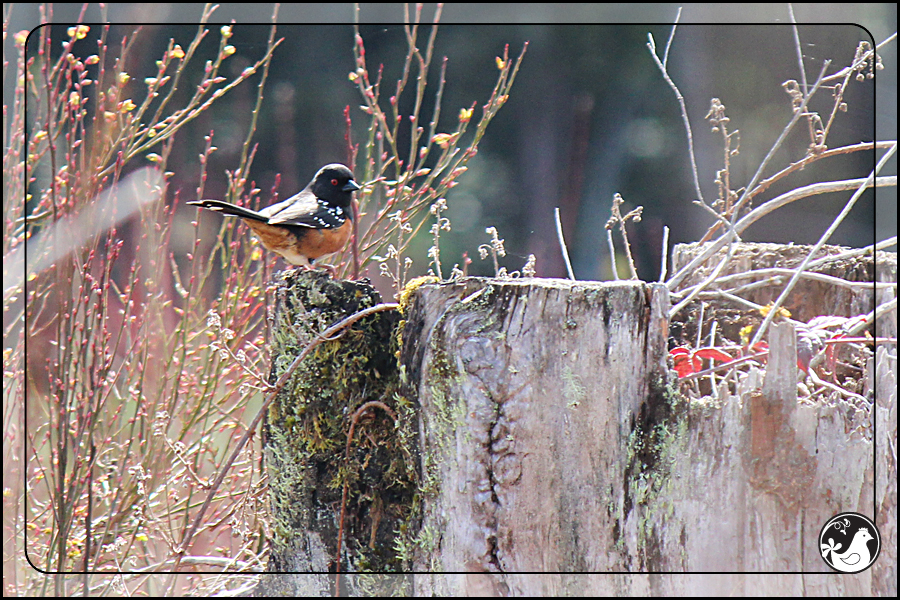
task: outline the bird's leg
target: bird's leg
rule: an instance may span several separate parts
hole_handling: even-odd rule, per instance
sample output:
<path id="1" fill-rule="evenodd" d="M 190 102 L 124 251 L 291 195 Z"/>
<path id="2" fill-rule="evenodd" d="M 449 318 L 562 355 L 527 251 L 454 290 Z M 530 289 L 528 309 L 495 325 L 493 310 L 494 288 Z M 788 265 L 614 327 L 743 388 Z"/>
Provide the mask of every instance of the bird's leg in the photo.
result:
<path id="1" fill-rule="evenodd" d="M 316 263 L 313 267 L 312 263 L 308 266 L 301 267 L 308 270 L 316 270 L 320 267 L 330 273 L 332 279 L 336 279 L 336 267 L 332 265 L 324 263 Z"/>

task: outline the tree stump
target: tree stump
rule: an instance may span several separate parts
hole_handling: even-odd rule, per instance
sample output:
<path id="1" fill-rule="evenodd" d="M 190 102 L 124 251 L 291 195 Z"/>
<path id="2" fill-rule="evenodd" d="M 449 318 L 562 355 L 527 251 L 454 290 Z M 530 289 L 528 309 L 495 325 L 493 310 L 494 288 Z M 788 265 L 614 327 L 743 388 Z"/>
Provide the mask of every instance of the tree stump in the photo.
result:
<path id="1" fill-rule="evenodd" d="M 415 415 L 411 403 L 400 397 L 396 356 L 398 312 L 394 311 L 371 314 L 317 347 L 303 362 L 269 408 L 264 431 L 264 447 L 272 518 L 268 570 L 254 591 L 255 596 L 332 595 L 337 581 L 332 573 L 370 571 L 402 572 L 405 568 L 394 547 L 396 534 L 408 520 L 417 481 L 415 454 Z M 326 272 L 294 270 L 284 274 L 277 286 L 270 382 L 276 381 L 301 351 L 326 328 L 359 311 L 382 302 L 379 293 L 366 282 L 334 281 Z M 350 578 L 343 582 L 341 594 L 390 593 L 395 590 L 380 588 L 377 583 Z"/>
<path id="2" fill-rule="evenodd" d="M 896 346 L 879 346 L 862 362 L 852 396 L 825 393 L 810 396 L 798 369 L 795 324 L 778 322 L 769 332 L 769 364 L 734 370 L 710 384 L 706 395 L 680 393 L 678 381 L 665 365 L 670 335 L 691 340 L 708 319 L 721 318 L 722 330 L 736 336 L 755 310 L 710 297 L 704 312 L 689 308 L 679 322 L 668 323 L 669 299 L 665 286 L 634 281 L 602 283 L 539 279 L 465 279 L 406 290 L 403 319 L 386 339 L 402 338 L 394 374 L 383 357 L 395 358 L 396 345 L 355 340 L 373 381 L 334 395 L 337 417 L 328 431 L 337 439 L 321 455 L 273 456 L 275 522 L 292 524 L 275 565 L 318 572 L 283 592 L 333 593 L 334 543 L 340 520 L 340 481 L 351 481 L 346 521 L 348 540 L 342 551 L 343 592 L 357 595 L 375 590 L 432 595 L 896 594 L 896 452 Z M 883 540 L 882 556 L 870 570 L 851 576 L 834 577 L 819 556 L 818 531 L 830 516 L 850 510 L 877 517 Z M 855 315 L 875 307 L 873 289 L 851 288 L 800 292 L 789 307 L 795 318 L 827 314 Z M 395 420 L 376 410 L 351 457 L 352 466 L 341 471 L 350 415 L 374 389 L 399 416 Z M 270 417 L 287 449 L 305 446 L 293 435 L 317 430 L 287 422 L 284 402 Z M 858 260 L 848 270 L 864 280 L 896 281 L 896 255 L 876 274 Z M 376 558 L 391 571 L 416 571 L 412 578 L 367 576 Z M 878 323 L 896 331 L 896 310 Z M 887 286 L 877 291 L 879 304 L 895 292 Z M 835 306 L 809 306 L 805 300 L 836 301 Z M 384 330 L 401 317 L 387 317 L 377 328 Z M 283 479 L 290 472 L 316 475 L 292 480 Z M 327 318 L 329 325 L 357 309 Z M 287 508 L 294 516 L 286 520 L 277 514 Z M 759 267 L 751 258 L 741 269 Z"/>
<path id="3" fill-rule="evenodd" d="M 664 286 L 633 281 L 604 283 L 543 279 L 468 281 L 419 287 L 407 318 L 401 357 L 408 383 L 420 401 L 423 512 L 416 572 L 466 571 L 466 578 L 416 577 L 416 591 L 422 595 L 523 594 L 562 591 L 533 586 L 512 590 L 510 581 L 489 574 L 524 572 L 622 572 L 650 567 L 650 562 L 627 552 L 627 517 L 643 499 L 643 475 L 657 468 L 664 438 L 673 434 L 677 399 L 665 376 L 668 293 Z"/>

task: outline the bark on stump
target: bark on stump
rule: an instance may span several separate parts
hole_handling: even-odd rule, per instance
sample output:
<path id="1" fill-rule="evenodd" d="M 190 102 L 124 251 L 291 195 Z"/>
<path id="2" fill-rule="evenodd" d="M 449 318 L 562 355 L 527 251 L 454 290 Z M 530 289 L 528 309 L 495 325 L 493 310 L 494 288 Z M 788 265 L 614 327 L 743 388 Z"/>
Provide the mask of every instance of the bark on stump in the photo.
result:
<path id="1" fill-rule="evenodd" d="M 269 408 L 264 431 L 264 446 L 272 517 L 268 571 L 253 592 L 255 596 L 333 595 L 340 537 L 340 572 L 402 571 L 404 567 L 395 550 L 395 534 L 408 520 L 416 484 L 414 411 L 411 404 L 398 396 L 399 380 L 396 357 L 398 312 L 373 313 L 318 346 L 303 362 Z M 273 383 L 320 332 L 358 311 L 381 303 L 380 295 L 366 282 L 334 281 L 327 273 L 296 270 L 284 274 L 278 285 L 273 333 L 273 365 L 269 380 Z M 353 595 L 391 594 L 402 582 L 342 577 L 341 593 Z"/>

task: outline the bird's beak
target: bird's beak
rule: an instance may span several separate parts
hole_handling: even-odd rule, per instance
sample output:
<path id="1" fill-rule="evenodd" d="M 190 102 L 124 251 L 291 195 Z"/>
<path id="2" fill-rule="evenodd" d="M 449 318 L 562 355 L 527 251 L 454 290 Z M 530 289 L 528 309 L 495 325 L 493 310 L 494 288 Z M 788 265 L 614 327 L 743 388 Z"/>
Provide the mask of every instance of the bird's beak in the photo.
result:
<path id="1" fill-rule="evenodd" d="M 355 191 L 361 189 L 359 185 L 352 179 L 343 186 L 342 191 L 349 192 Z"/>

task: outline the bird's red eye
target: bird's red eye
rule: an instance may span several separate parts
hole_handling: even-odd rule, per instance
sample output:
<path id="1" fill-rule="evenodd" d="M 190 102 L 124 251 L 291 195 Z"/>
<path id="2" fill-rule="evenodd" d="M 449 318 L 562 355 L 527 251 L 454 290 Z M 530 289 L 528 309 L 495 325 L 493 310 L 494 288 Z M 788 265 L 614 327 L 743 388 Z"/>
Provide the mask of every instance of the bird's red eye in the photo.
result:
<path id="1" fill-rule="evenodd" d="M 338 185 L 338 181 L 337 179 L 333 179 L 332 178 L 331 183 L 333 186 L 337 186 Z"/>

